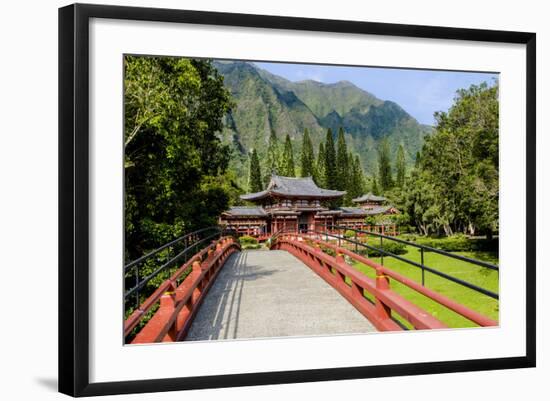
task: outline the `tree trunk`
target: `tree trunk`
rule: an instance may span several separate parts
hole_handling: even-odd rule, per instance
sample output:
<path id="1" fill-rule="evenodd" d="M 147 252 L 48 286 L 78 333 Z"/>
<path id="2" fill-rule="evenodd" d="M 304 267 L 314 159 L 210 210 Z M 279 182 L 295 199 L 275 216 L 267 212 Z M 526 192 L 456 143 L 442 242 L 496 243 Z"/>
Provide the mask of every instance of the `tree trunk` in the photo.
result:
<path id="1" fill-rule="evenodd" d="M 468 230 L 470 235 L 473 236 L 475 235 L 475 228 L 471 222 L 469 222 L 468 225 Z"/>

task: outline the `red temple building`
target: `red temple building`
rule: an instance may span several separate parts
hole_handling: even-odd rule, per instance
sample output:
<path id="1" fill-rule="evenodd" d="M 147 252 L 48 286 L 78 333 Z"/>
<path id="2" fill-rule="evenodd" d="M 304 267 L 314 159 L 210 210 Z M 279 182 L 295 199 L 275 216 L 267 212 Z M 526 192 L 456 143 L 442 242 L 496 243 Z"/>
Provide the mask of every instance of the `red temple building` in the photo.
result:
<path id="1" fill-rule="evenodd" d="M 370 215 L 399 213 L 390 205 L 384 205 L 387 199 L 368 194 L 354 200 L 360 207 L 349 207 L 329 208 L 330 202 L 342 198 L 347 192 L 319 188 L 311 177 L 297 178 L 273 175 L 266 189 L 260 192 L 241 195 L 241 199 L 254 203 L 256 206 L 234 206 L 220 216 L 220 224 L 233 228 L 239 233 L 261 237 L 266 237 L 282 229 L 300 231 L 330 229 L 335 226 L 342 226 L 359 229 L 370 230 L 371 228 L 366 222 L 366 217 Z M 394 227 L 380 228 L 382 232 L 391 233 L 396 231 Z"/>

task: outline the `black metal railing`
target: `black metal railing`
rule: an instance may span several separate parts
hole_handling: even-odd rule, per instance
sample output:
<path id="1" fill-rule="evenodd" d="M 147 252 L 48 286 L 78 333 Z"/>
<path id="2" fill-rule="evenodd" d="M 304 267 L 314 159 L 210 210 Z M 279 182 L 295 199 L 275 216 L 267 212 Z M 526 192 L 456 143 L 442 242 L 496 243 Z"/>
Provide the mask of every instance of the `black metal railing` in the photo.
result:
<path id="1" fill-rule="evenodd" d="M 208 246 L 211 242 L 216 240 L 223 236 L 234 235 L 234 231 L 217 226 L 212 226 L 188 233 L 174 240 L 169 242 L 131 262 L 127 263 L 124 267 L 124 295 L 125 309 L 127 312 L 134 308 L 138 308 L 143 299 L 150 295 L 154 290 L 146 290 L 147 284 L 151 281 L 163 273 L 163 278 L 172 274 L 175 269 L 185 263 L 193 256 Z"/>
<path id="2" fill-rule="evenodd" d="M 366 250 L 365 255 L 369 258 L 368 251 L 370 250 L 376 252 L 380 255 L 380 264 L 384 266 L 384 256 L 391 257 L 415 267 L 421 269 L 422 285 L 425 286 L 425 272 L 428 272 L 497 300 L 499 299 L 499 295 L 492 291 L 438 270 L 432 267 L 427 266 L 424 261 L 424 252 L 433 252 L 451 258 L 489 269 L 499 272 L 499 267 L 495 265 L 482 261 L 455 254 L 431 247 L 411 242 L 401 239 L 373 232 L 342 226 L 332 226 L 332 231 L 307 230 L 307 234 L 313 234 L 318 236 L 322 239 L 324 236 L 327 243 L 329 238 L 337 240 L 338 246 L 342 247 L 342 241 L 352 244 L 355 248 L 355 252 L 358 253 L 360 247 Z M 384 249 L 384 240 L 391 241 L 418 248 L 420 251 L 420 263 L 396 254 Z M 379 247 L 359 241 L 359 234 L 373 236 L 380 239 L 380 245 Z M 279 235 L 286 233 L 296 233 L 296 231 L 290 230 L 286 230 L 277 233 L 273 236 L 274 240 Z M 347 231 L 354 231 L 354 236 L 349 238 L 343 234 Z"/>

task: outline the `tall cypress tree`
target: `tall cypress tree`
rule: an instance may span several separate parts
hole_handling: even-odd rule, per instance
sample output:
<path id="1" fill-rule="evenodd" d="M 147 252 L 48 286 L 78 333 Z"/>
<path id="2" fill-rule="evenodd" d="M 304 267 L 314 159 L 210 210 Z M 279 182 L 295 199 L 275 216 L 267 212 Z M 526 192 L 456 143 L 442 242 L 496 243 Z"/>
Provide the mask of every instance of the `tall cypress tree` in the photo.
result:
<path id="1" fill-rule="evenodd" d="M 338 135 L 337 144 L 336 164 L 337 176 L 336 189 L 341 190 L 346 190 L 348 186 L 348 182 L 347 182 L 350 178 L 350 171 L 351 163 L 349 163 L 348 158 L 347 145 L 345 140 L 344 131 L 342 127 L 340 127 Z"/>
<path id="2" fill-rule="evenodd" d="M 325 148 L 324 179 L 324 183 L 327 189 L 337 189 L 338 183 L 338 176 L 336 166 L 336 154 L 332 130 L 329 128 L 326 135 Z"/>
<path id="3" fill-rule="evenodd" d="M 393 181 L 391 168 L 389 144 L 386 138 L 379 143 L 378 156 L 379 180 L 381 190 L 383 191 L 390 190 L 393 186 Z"/>
<path id="4" fill-rule="evenodd" d="M 249 174 L 249 192 L 260 192 L 263 188 L 261 171 L 260 164 L 256 149 L 253 149 L 250 157 Z"/>
<path id="5" fill-rule="evenodd" d="M 350 164 L 350 171 L 349 175 L 348 186 L 346 189 L 347 193 L 345 199 L 346 205 L 353 205 L 352 199 L 359 197 L 364 193 L 364 176 L 362 168 L 358 154 L 354 158 L 351 152 L 348 157 Z"/>
<path id="6" fill-rule="evenodd" d="M 420 166 L 421 159 L 421 155 L 420 151 L 417 151 L 415 161 L 415 168 L 419 168 Z"/>
<path id="7" fill-rule="evenodd" d="M 301 155 L 301 167 L 300 171 L 301 177 L 315 176 L 315 161 L 313 147 L 309 133 L 307 127 L 304 131 L 302 146 Z"/>
<path id="8" fill-rule="evenodd" d="M 325 177 L 324 169 L 325 165 L 325 151 L 324 144 L 321 140 L 319 147 L 315 170 L 316 174 L 315 179 L 315 183 L 320 187 L 325 188 L 326 186 L 324 179 Z"/>
<path id="9" fill-rule="evenodd" d="M 295 167 L 294 162 L 292 145 L 291 140 L 289 135 L 287 133 L 285 140 L 284 148 L 282 156 L 281 165 L 281 175 L 289 177 L 295 177 Z"/>
<path id="10" fill-rule="evenodd" d="M 372 179 L 371 190 L 372 194 L 376 195 L 380 195 L 380 192 L 377 181 L 376 177 L 373 173 Z"/>
<path id="11" fill-rule="evenodd" d="M 405 155 L 403 145 L 401 144 L 398 149 L 397 155 L 396 158 L 396 183 L 399 188 L 403 188 L 405 180 Z"/>
<path id="12" fill-rule="evenodd" d="M 272 130 L 270 135 L 266 157 L 266 168 L 264 181 L 265 185 L 268 185 L 272 174 L 278 174 L 279 172 L 280 146 L 275 131 Z"/>

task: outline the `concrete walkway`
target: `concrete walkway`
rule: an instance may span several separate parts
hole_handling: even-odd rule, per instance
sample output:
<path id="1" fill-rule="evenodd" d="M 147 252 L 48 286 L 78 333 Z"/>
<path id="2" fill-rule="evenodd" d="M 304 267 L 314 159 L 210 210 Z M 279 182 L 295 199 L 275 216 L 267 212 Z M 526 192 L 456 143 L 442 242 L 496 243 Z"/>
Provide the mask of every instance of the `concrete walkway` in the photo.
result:
<path id="1" fill-rule="evenodd" d="M 210 340 L 267 337 L 326 335 L 349 333 L 362 333 L 376 331 L 371 323 L 350 304 L 335 290 L 300 261 L 287 251 L 250 250 L 231 255 L 205 298 L 185 340 Z"/>

